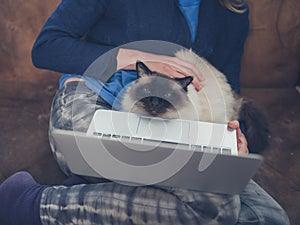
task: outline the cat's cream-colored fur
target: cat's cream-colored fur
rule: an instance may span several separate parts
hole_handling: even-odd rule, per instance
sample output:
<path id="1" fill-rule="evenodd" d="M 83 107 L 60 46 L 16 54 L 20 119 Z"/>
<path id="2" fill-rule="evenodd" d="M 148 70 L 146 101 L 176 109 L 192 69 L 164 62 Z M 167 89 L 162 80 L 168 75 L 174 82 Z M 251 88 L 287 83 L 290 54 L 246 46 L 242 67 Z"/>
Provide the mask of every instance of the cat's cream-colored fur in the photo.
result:
<path id="1" fill-rule="evenodd" d="M 184 50 L 176 53 L 176 57 L 184 60 L 194 64 L 201 73 L 205 79 L 201 83 L 201 89 L 198 93 L 193 86 L 189 84 L 188 91 L 188 95 L 191 102 L 196 110 L 198 118 L 192 118 L 202 121 L 221 123 L 226 123 L 231 120 L 236 119 L 237 115 L 237 111 L 238 105 L 240 101 L 236 99 L 234 94 L 224 75 L 209 63 L 205 59 L 200 57 L 191 51 Z M 184 118 L 187 119 L 192 119 L 190 118 Z"/>
<path id="2" fill-rule="evenodd" d="M 146 86 L 147 83 L 153 83 L 153 79 L 162 79 L 158 82 L 165 82 L 163 79 L 167 80 L 166 83 L 156 83 L 155 87 L 159 86 L 163 89 L 172 93 L 178 93 L 178 101 L 174 101 L 175 110 L 171 108 L 157 116 L 165 118 L 177 118 L 227 124 L 229 121 L 236 120 L 243 121 L 245 130 L 247 133 L 248 148 L 253 152 L 261 152 L 268 146 L 270 130 L 268 122 L 263 112 L 250 101 L 239 96 L 233 92 L 224 75 L 203 58 L 188 50 L 176 52 L 176 57 L 194 64 L 203 76 L 204 80 L 200 83 L 201 89 L 198 93 L 192 84 L 187 86 L 187 93 L 175 82 L 171 79 L 158 76 L 145 76 L 144 80 L 137 82 L 136 86 L 134 84 L 129 87 L 123 98 L 122 106 L 124 111 L 147 115 L 152 114 L 145 110 L 145 105 L 141 104 L 137 98 L 134 91 L 137 87 Z M 172 82 L 172 85 L 167 85 L 168 82 Z"/>
<path id="3" fill-rule="evenodd" d="M 175 118 L 220 123 L 226 123 L 229 121 L 237 118 L 238 104 L 239 102 L 235 97 L 233 92 L 224 75 L 204 59 L 200 57 L 193 52 L 188 50 L 183 50 L 176 53 L 176 57 L 189 62 L 195 65 L 204 77 L 204 79 L 201 83 L 201 90 L 197 93 L 193 85 L 189 85 L 188 88 L 187 99 L 181 107 L 177 107 L 175 111 L 171 111 L 159 116 L 166 118 Z M 122 110 L 125 111 L 132 112 L 144 115 L 148 115 L 144 108 L 136 104 L 135 97 L 127 94 L 122 103 Z M 146 76 L 140 81 L 140 85 L 145 85 L 152 79 Z M 180 91 L 183 89 L 178 85 L 173 85 L 173 91 Z M 130 86 L 127 92 L 130 93 Z M 160 78 L 162 82 L 164 82 L 163 78 Z"/>

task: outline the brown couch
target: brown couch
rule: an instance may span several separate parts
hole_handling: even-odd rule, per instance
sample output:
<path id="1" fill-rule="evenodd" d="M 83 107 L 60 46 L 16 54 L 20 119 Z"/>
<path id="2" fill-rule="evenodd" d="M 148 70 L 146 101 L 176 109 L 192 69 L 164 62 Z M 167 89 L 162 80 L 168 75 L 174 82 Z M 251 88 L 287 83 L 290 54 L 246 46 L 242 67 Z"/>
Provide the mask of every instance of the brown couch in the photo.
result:
<path id="1" fill-rule="evenodd" d="M 264 154 L 265 162 L 255 177 L 256 181 L 268 191 L 287 210 L 293 225 L 297 225 L 299 220 L 300 196 L 300 137 L 300 96 L 295 89 L 295 84 L 298 78 L 300 69 L 300 0 L 248 0 L 250 8 L 250 31 L 245 47 L 245 52 L 242 62 L 242 95 L 252 98 L 255 102 L 265 110 L 270 121 L 272 134 L 270 138 L 271 145 Z M 61 182 L 64 178 L 52 157 L 48 143 L 47 133 L 50 105 L 54 93 L 57 88 L 58 74 L 36 69 L 31 64 L 30 53 L 33 42 L 46 19 L 60 1 L 45 1 L 33 0 L 18 2 L 4 0 L 0 9 L 0 71 L 1 75 L 0 90 L 0 182 L 17 170 L 29 170 L 40 183 L 55 184 Z"/>
<path id="2" fill-rule="evenodd" d="M 280 202 L 287 211 L 291 219 L 293 225 L 299 224 L 300 218 L 299 207 L 300 191 L 300 166 L 299 162 L 300 158 L 300 94 L 296 91 L 295 87 L 300 74 L 300 0 L 273 1 L 268 0 L 247 0 L 250 7 L 250 29 L 247 41 L 245 47 L 245 52 L 243 57 L 241 78 L 242 88 L 242 95 L 252 98 L 259 105 L 264 109 L 268 116 L 271 126 L 270 146 L 264 154 L 265 158 L 265 162 L 254 179 L 260 184 L 273 196 Z"/>

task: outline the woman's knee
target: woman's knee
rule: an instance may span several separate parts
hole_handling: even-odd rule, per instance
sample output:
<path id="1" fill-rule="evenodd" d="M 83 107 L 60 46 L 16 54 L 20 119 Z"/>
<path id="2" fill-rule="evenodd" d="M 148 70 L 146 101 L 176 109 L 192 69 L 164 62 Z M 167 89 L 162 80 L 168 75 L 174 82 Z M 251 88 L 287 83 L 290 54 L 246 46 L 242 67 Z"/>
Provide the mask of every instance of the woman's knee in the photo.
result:
<path id="1" fill-rule="evenodd" d="M 272 208 L 273 209 L 266 209 L 268 208 L 262 209 L 255 209 L 255 207 L 251 207 L 244 204 L 242 204 L 238 222 L 236 225 L 288 225 L 290 224 L 289 219 L 287 214 L 281 207 L 276 209 Z"/>
<path id="2" fill-rule="evenodd" d="M 240 194 L 241 204 L 241 211 L 239 217 L 238 225 L 254 224 L 265 225 L 288 225 L 290 224 L 288 216 L 284 209 L 264 190 L 257 184 L 251 180 L 246 187 L 244 191 Z"/>
<path id="3" fill-rule="evenodd" d="M 50 125 L 55 128 L 59 129 L 68 130 L 73 130 L 77 131 L 86 132 L 91 121 L 93 115 L 96 110 L 100 108 L 107 108 L 99 104 L 99 99 L 98 94 L 94 92 L 87 87 L 84 82 L 74 81 L 68 83 L 59 90 L 57 92 L 53 100 L 51 111 Z"/>

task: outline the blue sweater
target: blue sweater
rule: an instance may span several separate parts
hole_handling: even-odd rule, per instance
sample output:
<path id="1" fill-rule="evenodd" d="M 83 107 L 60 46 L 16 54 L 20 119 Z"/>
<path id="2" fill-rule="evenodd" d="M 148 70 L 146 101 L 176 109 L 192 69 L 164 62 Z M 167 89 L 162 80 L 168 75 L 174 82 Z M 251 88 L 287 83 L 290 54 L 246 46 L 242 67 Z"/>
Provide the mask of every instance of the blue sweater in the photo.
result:
<path id="1" fill-rule="evenodd" d="M 198 18 L 198 26 L 195 41 L 191 42 L 189 27 L 178 5 L 178 0 L 68 0 L 63 0 L 44 25 L 32 49 L 32 59 L 35 66 L 64 73 L 72 73 L 83 74 L 90 64 L 97 58 L 112 48 L 134 41 L 147 40 L 161 40 L 175 43 L 187 48 L 191 48 L 199 55 L 205 58 L 226 75 L 234 90 L 238 92 L 240 87 L 239 83 L 240 64 L 244 43 L 248 33 L 248 13 L 239 14 L 231 12 L 219 4 L 218 0 L 202 0 Z"/>

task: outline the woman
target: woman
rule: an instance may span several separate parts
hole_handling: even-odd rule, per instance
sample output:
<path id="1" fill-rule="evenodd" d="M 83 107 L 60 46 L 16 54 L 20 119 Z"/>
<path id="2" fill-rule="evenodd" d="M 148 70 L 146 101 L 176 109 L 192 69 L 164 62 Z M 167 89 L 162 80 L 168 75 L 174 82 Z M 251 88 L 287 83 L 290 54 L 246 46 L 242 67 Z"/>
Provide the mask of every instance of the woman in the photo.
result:
<path id="1" fill-rule="evenodd" d="M 136 60 L 141 60 L 151 69 L 173 76 L 179 77 L 193 74 L 196 78 L 193 84 L 197 90 L 201 89 L 199 82 L 202 78 L 192 65 L 184 61 L 176 59 L 170 54 L 160 55 L 160 49 L 151 53 L 142 48 L 114 48 L 133 41 L 154 40 L 167 41 L 193 50 L 206 59 L 225 74 L 233 89 L 239 93 L 240 61 L 248 29 L 248 15 L 246 3 L 236 1 L 198 0 L 194 1 L 172 0 L 167 1 L 149 0 L 110 1 L 106 0 L 64 0 L 49 18 L 38 37 L 32 51 L 33 62 L 38 67 L 64 73 L 60 81 L 60 87 L 53 101 L 50 125 L 50 143 L 58 162 L 65 173 L 70 176 L 62 186 L 50 187 L 37 184 L 27 172 L 17 173 L 0 185 L 0 196 L 2 203 L 0 207 L 0 222 L 6 224 L 207 224 L 289 224 L 286 213 L 275 201 L 254 182 L 250 181 L 243 192 L 238 196 L 231 196 L 203 193 L 174 188 L 142 187 L 125 186 L 105 180 L 92 184 L 84 178 L 72 176 L 59 150 L 51 138 L 51 128 L 55 128 L 85 131 L 95 109 L 111 107 L 88 84 L 81 74 L 90 75 L 90 65 L 101 56 L 113 49 L 105 59 L 107 63 L 102 63 L 103 67 L 96 77 L 101 83 L 114 80 L 114 70 L 132 70 Z M 237 129 L 240 153 L 248 153 L 247 142 L 239 127 L 238 121 L 229 122 L 230 127 Z M 75 99 L 81 99 L 76 114 L 81 119 L 77 120 L 72 117 L 72 104 Z M 80 92 L 76 89 L 81 86 Z"/>

